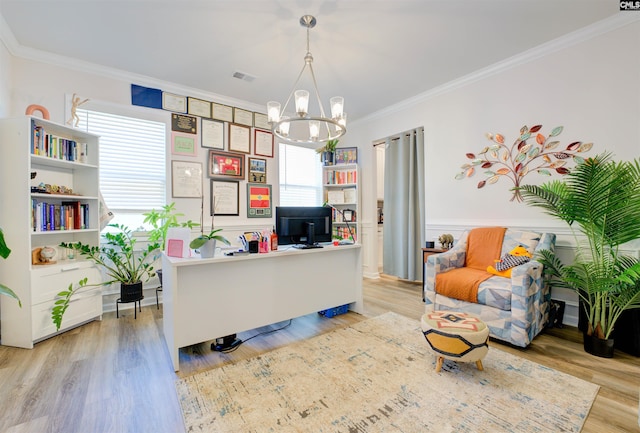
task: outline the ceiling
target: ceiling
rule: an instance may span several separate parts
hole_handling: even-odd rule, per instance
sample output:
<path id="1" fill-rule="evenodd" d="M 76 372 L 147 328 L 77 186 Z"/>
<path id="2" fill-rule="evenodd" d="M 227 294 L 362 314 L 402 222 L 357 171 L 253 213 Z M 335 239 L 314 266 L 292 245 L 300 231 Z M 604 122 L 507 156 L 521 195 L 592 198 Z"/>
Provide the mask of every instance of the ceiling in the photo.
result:
<path id="1" fill-rule="evenodd" d="M 15 40 L 9 48 L 15 55 L 36 50 L 136 74 L 262 105 L 271 100 L 285 101 L 301 68 L 306 50 L 306 30 L 298 23 L 301 15 L 310 14 L 317 18 L 317 24 L 310 32 L 310 47 L 320 95 L 326 110 L 330 96 L 345 96 L 345 110 L 352 121 L 409 98 L 619 13 L 618 0 L 229 0 L 0 0 L 0 12 Z M 255 77 L 252 81 L 233 78 L 235 71 Z"/>

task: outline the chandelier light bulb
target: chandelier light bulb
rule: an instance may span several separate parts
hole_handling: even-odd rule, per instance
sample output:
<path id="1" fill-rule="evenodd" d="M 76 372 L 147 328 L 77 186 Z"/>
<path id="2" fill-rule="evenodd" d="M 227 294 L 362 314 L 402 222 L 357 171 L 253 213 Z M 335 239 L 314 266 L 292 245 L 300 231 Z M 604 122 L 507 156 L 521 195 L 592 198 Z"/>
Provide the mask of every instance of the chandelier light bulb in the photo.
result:
<path id="1" fill-rule="evenodd" d="M 300 118 L 307 116 L 308 110 L 309 96 L 309 92 L 305 90 L 296 90 L 294 94 L 295 100 L 296 112 Z"/>
<path id="2" fill-rule="evenodd" d="M 289 119 L 289 117 L 287 116 L 282 116 L 281 121 L 282 121 L 279 126 L 279 133 L 284 137 L 288 137 L 290 128 L 290 122 L 285 121 Z"/>
<path id="3" fill-rule="evenodd" d="M 279 102 L 275 101 L 269 101 L 267 104 L 267 110 L 268 122 L 276 122 L 280 121 L 280 111 L 281 105 Z"/>
<path id="4" fill-rule="evenodd" d="M 310 138 L 312 142 L 318 141 L 320 129 L 320 121 L 314 120 L 313 120 L 309 122 L 309 126 Z"/>
<path id="5" fill-rule="evenodd" d="M 333 119 L 339 119 L 342 117 L 344 106 L 344 98 L 340 96 L 335 96 L 330 99 L 331 115 Z"/>

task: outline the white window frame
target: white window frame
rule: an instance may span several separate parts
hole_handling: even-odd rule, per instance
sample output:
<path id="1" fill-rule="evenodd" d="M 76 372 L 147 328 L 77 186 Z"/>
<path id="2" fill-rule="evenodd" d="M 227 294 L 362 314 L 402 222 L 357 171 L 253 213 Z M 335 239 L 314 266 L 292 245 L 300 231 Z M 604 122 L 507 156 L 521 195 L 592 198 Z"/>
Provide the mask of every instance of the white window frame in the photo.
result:
<path id="1" fill-rule="evenodd" d="M 279 200 L 281 206 L 321 206 L 323 203 L 323 190 L 322 179 L 323 171 L 320 159 L 314 149 L 287 143 L 279 143 L 278 155 L 279 159 Z M 288 153 L 289 149 L 293 150 L 302 149 L 309 151 L 309 159 L 303 162 L 305 163 L 313 161 L 313 173 L 306 164 L 303 170 L 304 176 L 297 176 L 300 179 L 315 179 L 315 183 L 296 182 L 295 175 L 289 176 L 287 170 L 287 164 L 299 164 L 301 163 L 289 157 Z M 309 198 L 312 194 L 316 197 L 312 200 Z"/>

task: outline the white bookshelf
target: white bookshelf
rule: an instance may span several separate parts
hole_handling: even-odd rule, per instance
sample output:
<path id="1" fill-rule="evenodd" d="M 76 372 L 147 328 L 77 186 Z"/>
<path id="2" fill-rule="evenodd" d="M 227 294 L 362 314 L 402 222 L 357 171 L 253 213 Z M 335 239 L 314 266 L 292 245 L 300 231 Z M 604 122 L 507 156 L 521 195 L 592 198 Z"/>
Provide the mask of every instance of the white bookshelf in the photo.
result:
<path id="1" fill-rule="evenodd" d="M 349 237 L 349 228 L 353 232 L 356 243 L 360 232 L 359 181 L 359 172 L 357 163 L 350 163 L 348 164 L 338 164 L 327 166 L 323 166 L 323 187 L 324 201 L 330 204 L 342 212 L 333 211 L 333 228 L 334 234 L 341 236 L 345 239 Z M 347 217 L 347 223 L 343 219 L 343 215 Z M 349 214 L 352 217 L 349 221 Z"/>
<path id="2" fill-rule="evenodd" d="M 90 283 L 101 282 L 101 272 L 89 261 L 68 257 L 67 251 L 57 246 L 62 242 L 80 242 L 98 246 L 100 237 L 99 220 L 99 137 L 91 134 L 31 116 L 0 120 L 0 144 L 3 162 L 0 172 L 0 226 L 4 232 L 6 243 L 12 251 L 7 260 L 0 260 L 0 281 L 14 291 L 22 300 L 22 309 L 14 299 L 0 296 L 0 344 L 32 349 L 34 343 L 56 334 L 55 327 L 51 319 L 51 310 L 57 293 L 87 277 Z M 69 226 L 58 230 L 54 221 L 52 228 L 35 227 L 37 219 L 33 212 L 35 202 L 58 207 L 65 202 L 78 202 L 87 207 L 86 218 L 82 227 Z M 63 318 L 61 332 L 102 316 L 102 295 L 101 286 L 78 294 L 72 301 Z M 59 138 L 76 141 L 76 146 L 86 143 L 86 155 L 80 163 L 79 151 L 75 153 L 75 161 L 71 154 L 51 156 L 32 154 L 35 126 L 41 127 L 44 132 Z M 54 264 L 32 264 L 32 250 L 45 246 L 54 247 L 57 251 Z M 31 191 L 41 183 L 71 188 L 71 193 Z M 31 179 L 31 172 L 36 172 L 36 177 Z"/>

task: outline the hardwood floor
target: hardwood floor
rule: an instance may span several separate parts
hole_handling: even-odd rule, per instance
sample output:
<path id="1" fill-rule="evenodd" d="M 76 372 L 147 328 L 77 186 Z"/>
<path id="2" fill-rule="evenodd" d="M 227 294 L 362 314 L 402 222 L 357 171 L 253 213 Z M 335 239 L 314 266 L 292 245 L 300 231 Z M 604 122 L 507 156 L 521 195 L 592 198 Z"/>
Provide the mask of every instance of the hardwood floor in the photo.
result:
<path id="1" fill-rule="evenodd" d="M 226 354 L 211 351 L 209 342 L 183 349 L 180 354 L 181 371 L 174 373 L 162 336 L 162 309 L 157 310 L 155 306 L 145 307 L 135 320 L 131 309 L 121 311 L 120 320 L 110 313 L 100 322 L 94 322 L 37 344 L 33 351 L 0 346 L 0 432 L 10 433 L 73 432 L 83 433 L 114 432 L 183 432 L 184 428 L 174 386 L 175 379 L 255 355 L 390 311 L 419 320 L 423 310 L 420 285 L 387 278 L 376 280 L 364 280 L 365 315 L 349 313 L 329 319 L 314 314 L 295 319 L 285 329 L 246 341 L 234 353 Z M 495 343 L 496 347 L 602 386 L 584 428 L 583 432 L 638 432 L 638 399 L 640 387 L 640 359 L 617 351 L 613 359 L 601 359 L 586 354 L 582 348 L 582 338 L 574 327 L 544 331 L 526 350 Z M 259 332 L 277 329 L 287 322 L 238 334 L 245 341 Z"/>

